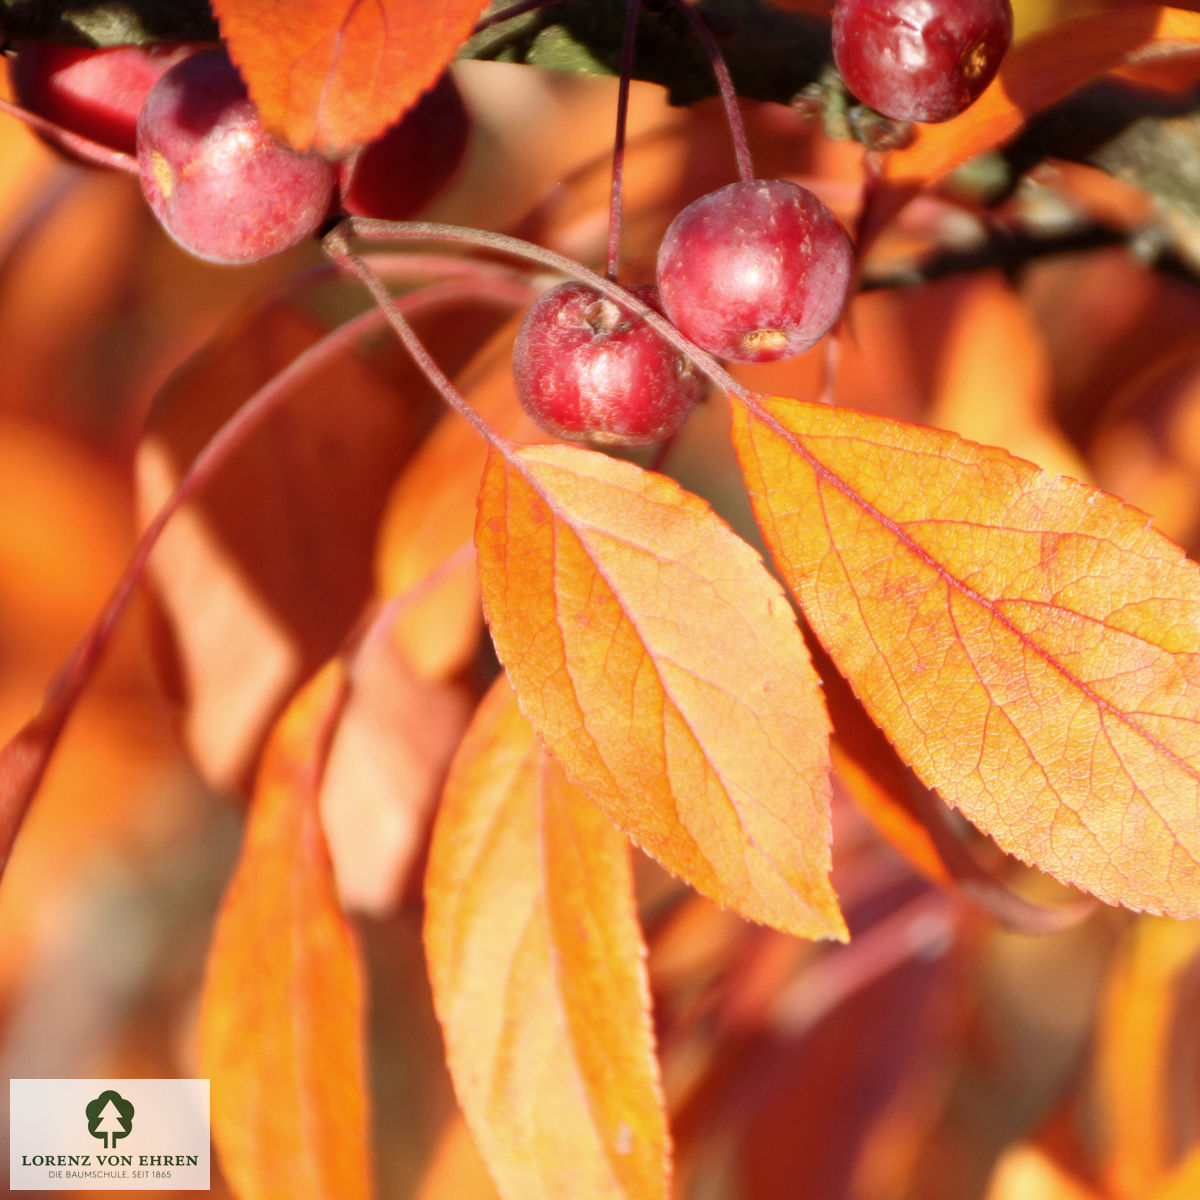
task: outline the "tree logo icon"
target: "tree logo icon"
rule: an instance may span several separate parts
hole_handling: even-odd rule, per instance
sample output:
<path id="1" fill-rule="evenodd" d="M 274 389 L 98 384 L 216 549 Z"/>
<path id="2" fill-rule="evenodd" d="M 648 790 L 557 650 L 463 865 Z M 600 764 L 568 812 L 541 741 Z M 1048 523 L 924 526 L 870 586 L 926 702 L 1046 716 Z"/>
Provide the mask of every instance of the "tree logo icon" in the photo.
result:
<path id="1" fill-rule="evenodd" d="M 134 1105 L 112 1089 L 103 1092 L 85 1106 L 89 1133 L 94 1137 L 103 1139 L 106 1149 L 113 1149 L 117 1140 L 126 1137 L 132 1130 Z"/>

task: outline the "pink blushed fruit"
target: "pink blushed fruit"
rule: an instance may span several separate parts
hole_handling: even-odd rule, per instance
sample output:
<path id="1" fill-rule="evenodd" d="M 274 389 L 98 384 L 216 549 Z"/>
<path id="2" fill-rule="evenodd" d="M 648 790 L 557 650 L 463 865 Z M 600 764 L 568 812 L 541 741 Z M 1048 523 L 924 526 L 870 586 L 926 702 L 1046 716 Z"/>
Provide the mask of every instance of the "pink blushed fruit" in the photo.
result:
<path id="1" fill-rule="evenodd" d="M 222 50 L 196 54 L 173 67 L 151 88 L 139 117 L 137 134 L 139 171 L 145 198 L 171 237 L 194 255 L 219 263 L 243 263 L 255 261 L 295 246 L 318 229 L 330 208 L 336 169 L 319 156 L 299 154 L 284 147 L 266 132 L 235 68 Z"/>
<path id="2" fill-rule="evenodd" d="M 657 281 L 666 315 L 683 334 L 702 348 L 727 359 L 752 362 L 772 361 L 793 356 L 810 347 L 833 326 L 842 310 L 853 275 L 853 250 L 848 236 L 830 210 L 812 192 L 785 180 L 754 180 L 731 184 L 699 198 L 676 216 L 660 245 L 657 261 Z"/>
<path id="3" fill-rule="evenodd" d="M 889 119 L 937 123 L 954 117 L 971 105 L 995 76 L 1011 41 L 1013 20 L 1010 0 L 836 0 L 833 15 L 833 47 L 836 64 L 850 90 L 862 101 Z"/>
<path id="4" fill-rule="evenodd" d="M 22 106 L 69 131 L 123 153 L 136 154 L 136 128 L 139 111 L 152 86 L 172 66 L 197 49 L 191 45 L 124 46 L 94 49 L 40 42 L 21 45 L 11 61 L 10 70 L 15 97 Z M 73 159 L 71 152 L 60 145 L 51 132 L 41 135 Z"/>
<path id="5" fill-rule="evenodd" d="M 615 303 L 590 285 L 566 281 L 543 294 L 527 313 L 514 345 L 514 375 L 518 396 L 527 413 L 541 428 L 561 438 L 619 445 L 651 444 L 677 433 L 705 391 L 705 381 L 697 369 L 634 312 Z M 630 289 L 642 302 L 657 310 L 655 289 L 643 286 Z"/>

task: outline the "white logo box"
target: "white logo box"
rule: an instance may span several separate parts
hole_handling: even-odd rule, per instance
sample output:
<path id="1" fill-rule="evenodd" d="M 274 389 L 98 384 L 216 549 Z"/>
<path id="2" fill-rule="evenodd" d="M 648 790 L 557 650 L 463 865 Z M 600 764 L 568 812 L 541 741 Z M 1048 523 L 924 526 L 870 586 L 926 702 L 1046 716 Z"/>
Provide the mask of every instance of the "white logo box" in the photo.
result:
<path id="1" fill-rule="evenodd" d="M 209 1080 L 199 1079 L 11 1079 L 10 1084 L 10 1187 L 15 1190 L 208 1190 L 210 1186 Z"/>

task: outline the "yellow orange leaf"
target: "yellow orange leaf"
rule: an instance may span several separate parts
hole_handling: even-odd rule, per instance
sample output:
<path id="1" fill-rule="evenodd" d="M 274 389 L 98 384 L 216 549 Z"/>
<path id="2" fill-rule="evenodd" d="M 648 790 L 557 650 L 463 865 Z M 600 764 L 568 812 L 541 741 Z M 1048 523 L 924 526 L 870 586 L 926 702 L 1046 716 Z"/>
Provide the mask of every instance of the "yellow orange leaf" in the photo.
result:
<path id="1" fill-rule="evenodd" d="M 291 146 L 337 157 L 378 135 L 431 86 L 471 30 L 483 6 L 478 0 L 376 0 L 368 5 L 354 0 L 307 0 L 302 4 L 265 4 L 257 0 L 214 0 L 213 9 L 224 37 L 266 125 Z"/>
<path id="2" fill-rule="evenodd" d="M 320 792 L 321 815 L 342 903 L 347 909 L 381 916 L 395 907 L 422 852 L 432 815 L 451 757 L 470 716 L 472 695 L 464 684 L 420 679 L 392 639 L 394 621 L 387 620 L 379 638 L 371 638 L 356 658 L 354 678 L 330 748 Z"/>
<path id="3" fill-rule="evenodd" d="M 501 1195 L 508 1200 L 559 1200 L 566 1196 L 621 1200 L 665 1198 L 668 1190 L 668 1139 L 649 1017 L 649 998 L 627 841 L 579 791 L 566 782 L 520 713 L 506 680 L 500 679 L 485 699 L 455 761 L 436 826 L 427 877 L 426 946 L 436 1009 L 444 1031 L 450 1069 L 468 1125 Z"/>
<path id="4" fill-rule="evenodd" d="M 440 679 L 463 667 L 477 650 L 482 626 L 473 558 L 460 553 L 471 545 L 475 511 L 475 495 L 487 452 L 476 431 L 455 414 L 447 414 L 421 444 L 393 488 L 383 514 L 376 556 L 377 586 L 384 597 L 408 596 L 395 621 L 396 641 L 406 659 L 423 679 Z M 468 403 L 500 434 L 521 442 L 542 441 L 548 437 L 522 412 L 512 384 L 512 343 L 520 321 L 510 322 L 478 352 L 457 383 Z"/>
<path id="5" fill-rule="evenodd" d="M 476 533 L 484 607 L 493 638 L 525 713 L 568 773 L 639 845 L 692 886 L 743 915 L 802 936 L 844 936 L 844 926 L 830 885 L 828 720 L 806 646 L 787 602 L 757 556 L 704 503 L 671 480 L 590 451 L 558 445 L 489 454 L 480 497 Z"/>
<path id="6" fill-rule="evenodd" d="M 827 702 L 834 722 L 834 736 L 831 745 L 832 762 L 839 782 L 852 800 L 876 828 L 909 863 L 932 882 L 950 884 L 952 877 L 930 832 L 916 811 L 911 793 L 912 778 L 890 744 L 877 727 L 866 718 L 841 679 L 825 677 Z"/>
<path id="7" fill-rule="evenodd" d="M 323 747 L 342 700 L 343 679 L 335 668 L 327 668 L 289 707 L 268 744 L 251 810 L 242 855 L 222 905 L 209 958 L 200 1019 L 200 1070 L 212 1080 L 212 1130 L 224 1172 L 240 1200 L 286 1196 L 295 1200 L 354 1200 L 371 1195 L 363 1022 L 364 988 L 359 946 L 340 909 L 319 819 L 317 799 Z"/>
<path id="8" fill-rule="evenodd" d="M 1200 572 L 1139 513 L 1104 493 L 955 435 L 840 409 L 780 399 L 735 404 L 734 437 L 757 516 L 772 553 L 815 630 L 865 707 L 920 777 L 1008 851 L 1110 902 L 1186 917 L 1200 912 Z"/>
<path id="9" fill-rule="evenodd" d="M 498 1200 L 498 1194 L 460 1113 L 456 1111 L 442 1131 L 425 1167 L 413 1200 Z"/>
<path id="10" fill-rule="evenodd" d="M 477 433 L 456 415 L 449 414 L 423 443 L 396 483 L 384 511 L 376 557 L 379 590 L 386 597 L 414 592 L 414 599 L 397 618 L 394 635 L 398 649 L 422 677 L 432 680 L 444 678 L 467 663 L 478 647 L 482 627 L 473 558 L 459 552 L 470 545 L 474 491 L 485 453 Z"/>

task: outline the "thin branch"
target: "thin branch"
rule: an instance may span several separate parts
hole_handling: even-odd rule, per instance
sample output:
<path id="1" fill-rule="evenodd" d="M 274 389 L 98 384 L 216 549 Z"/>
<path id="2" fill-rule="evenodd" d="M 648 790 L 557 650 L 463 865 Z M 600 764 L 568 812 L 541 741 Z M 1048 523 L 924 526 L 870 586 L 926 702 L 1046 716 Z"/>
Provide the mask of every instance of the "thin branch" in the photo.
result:
<path id="1" fill-rule="evenodd" d="M 374 307 L 338 327 L 306 349 L 243 404 L 201 450 L 138 539 L 123 572 L 104 607 L 51 681 L 38 712 L 0 750 L 0 873 L 6 865 L 10 852 L 70 715 L 103 658 L 118 623 L 142 579 L 151 554 L 171 518 L 210 483 L 245 439 L 289 398 L 292 387 L 383 323 L 384 315 Z M 468 283 L 456 282 L 429 286 L 392 303 L 412 313 L 479 296 L 478 289 Z M 495 291 L 486 294 L 487 299 L 506 299 Z"/>
<path id="2" fill-rule="evenodd" d="M 736 90 L 723 55 L 711 30 L 691 0 L 676 0 L 676 4 L 687 20 L 710 61 L 724 107 L 733 144 L 739 177 L 744 183 L 755 178 L 752 161 Z"/>
<path id="3" fill-rule="evenodd" d="M 606 276 L 614 282 L 618 277 L 619 254 L 623 193 L 623 179 L 629 96 L 636 38 L 637 19 L 641 0 L 626 0 L 626 19 L 623 37 L 612 167 L 610 210 L 606 264 Z"/>
<path id="4" fill-rule="evenodd" d="M 137 176 L 139 169 L 137 159 L 131 155 L 121 152 L 67 129 L 16 104 L 0 99 L 0 111 L 12 116 L 30 128 L 54 140 L 81 160 L 91 165 L 119 171 Z"/>
<path id="5" fill-rule="evenodd" d="M 390 222 L 350 216 L 326 238 L 327 246 L 331 238 L 352 235 L 370 240 L 391 241 L 441 241 L 475 246 L 543 265 L 588 284 L 642 319 L 702 372 L 727 393 L 749 400 L 755 395 L 732 377 L 715 358 L 692 343 L 664 318 L 627 290 L 566 256 L 524 240 L 502 234 L 435 222 Z"/>
<path id="6" fill-rule="evenodd" d="M 360 256 L 353 253 L 341 225 L 324 238 L 323 246 L 334 262 L 359 279 L 368 290 L 381 312 L 426 378 L 452 409 L 470 423 L 490 445 L 498 445 L 504 442 L 466 401 L 423 344 L 404 315 L 398 302 L 389 292 L 379 277 Z"/>
<path id="7" fill-rule="evenodd" d="M 946 952 L 953 938 L 956 916 L 943 895 L 929 890 L 856 935 L 848 945 L 827 951 L 777 997 L 774 1026 L 794 1036 L 806 1031 L 854 995 L 911 960 L 935 958 Z"/>

